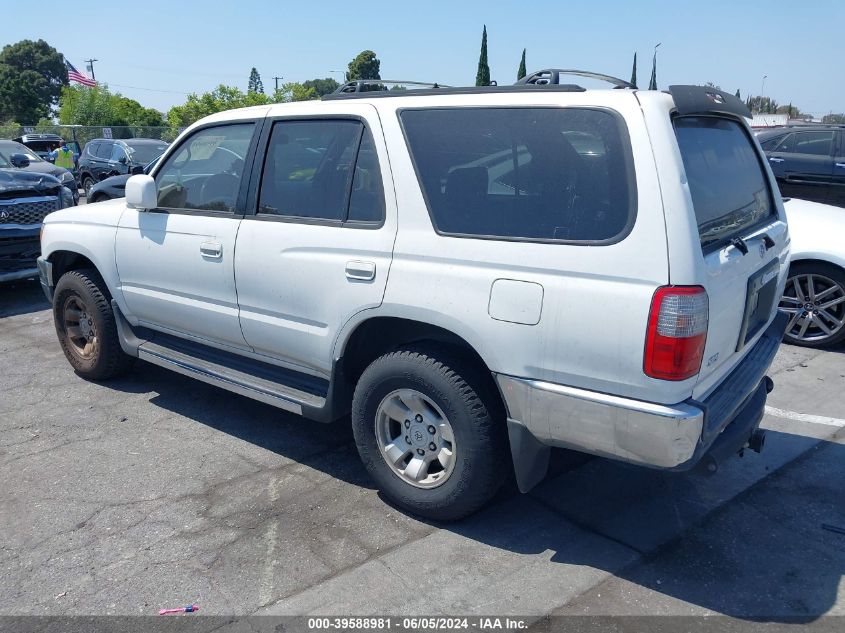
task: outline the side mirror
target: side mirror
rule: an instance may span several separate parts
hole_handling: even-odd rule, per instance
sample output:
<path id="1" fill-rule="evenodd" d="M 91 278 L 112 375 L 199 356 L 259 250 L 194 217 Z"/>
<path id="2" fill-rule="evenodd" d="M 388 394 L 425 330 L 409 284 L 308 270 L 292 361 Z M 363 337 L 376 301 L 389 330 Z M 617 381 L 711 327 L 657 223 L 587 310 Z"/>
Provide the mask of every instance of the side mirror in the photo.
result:
<path id="1" fill-rule="evenodd" d="M 155 208 L 158 206 L 157 195 L 157 189 L 155 181 L 151 176 L 141 174 L 132 176 L 127 180 L 125 189 L 126 203 L 129 208 L 142 210 Z"/>
<path id="2" fill-rule="evenodd" d="M 124 155 L 125 156 L 121 156 L 118 160 L 118 162 L 125 165 L 128 161 L 127 157 Z"/>
<path id="3" fill-rule="evenodd" d="M 145 173 L 145 169 L 143 165 L 136 165 L 131 168 L 131 174 L 136 175 Z"/>
<path id="4" fill-rule="evenodd" d="M 10 155 L 10 161 L 13 166 L 17 168 L 24 168 L 30 165 L 30 161 L 28 157 L 24 154 L 19 153 L 15 153 Z"/>

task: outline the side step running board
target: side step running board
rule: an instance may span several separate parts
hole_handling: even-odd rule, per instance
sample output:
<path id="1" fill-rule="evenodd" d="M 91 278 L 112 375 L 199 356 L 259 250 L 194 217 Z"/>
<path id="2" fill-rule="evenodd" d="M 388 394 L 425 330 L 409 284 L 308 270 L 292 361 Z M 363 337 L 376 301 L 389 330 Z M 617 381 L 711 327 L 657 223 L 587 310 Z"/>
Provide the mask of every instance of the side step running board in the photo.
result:
<path id="1" fill-rule="evenodd" d="M 128 354 L 179 373 L 302 416 L 304 407 L 311 411 L 323 409 L 326 403 L 326 398 L 300 389 L 216 362 L 158 342 L 138 338 L 123 316 L 115 301 L 111 301 L 122 349 Z"/>

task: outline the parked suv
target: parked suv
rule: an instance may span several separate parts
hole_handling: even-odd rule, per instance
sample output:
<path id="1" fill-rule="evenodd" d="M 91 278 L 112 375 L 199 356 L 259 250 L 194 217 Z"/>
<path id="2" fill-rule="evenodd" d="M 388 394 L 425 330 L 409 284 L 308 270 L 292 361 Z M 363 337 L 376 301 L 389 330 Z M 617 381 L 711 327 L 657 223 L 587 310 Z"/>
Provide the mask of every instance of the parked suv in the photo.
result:
<path id="1" fill-rule="evenodd" d="M 109 177 L 122 174 L 141 173 L 145 165 L 161 154 L 168 146 L 167 142 L 151 139 L 134 138 L 121 140 L 111 139 L 96 139 L 87 143 L 78 162 L 79 178 L 87 197 L 94 184 Z"/>
<path id="2" fill-rule="evenodd" d="M 783 335 L 786 315 L 775 316 L 787 273 L 789 237 L 781 198 L 762 151 L 744 121 L 748 110 L 732 95 L 701 87 L 675 86 L 670 93 L 636 90 L 624 81 L 607 78 L 623 89 L 593 91 L 559 83 L 560 71 L 535 73 L 519 86 L 364 92 L 356 81 L 322 101 L 255 107 L 214 114 L 186 129 L 149 174 L 131 177 L 124 198 L 52 215 L 45 228 L 40 268 L 62 350 L 78 375 L 97 381 L 117 375 L 139 358 L 323 423 L 351 417 L 357 448 L 371 476 L 392 503 L 426 517 L 449 520 L 469 514 L 489 500 L 512 469 L 521 490 L 528 490 L 545 476 L 551 447 L 563 447 L 657 468 L 683 470 L 704 460 L 710 469 L 743 448 L 762 448 L 761 418 L 771 381 L 765 375 Z"/>
<path id="3" fill-rule="evenodd" d="M 845 207 L 845 125 L 802 125 L 758 132 L 757 137 L 766 154 L 783 196 L 792 197 Z"/>

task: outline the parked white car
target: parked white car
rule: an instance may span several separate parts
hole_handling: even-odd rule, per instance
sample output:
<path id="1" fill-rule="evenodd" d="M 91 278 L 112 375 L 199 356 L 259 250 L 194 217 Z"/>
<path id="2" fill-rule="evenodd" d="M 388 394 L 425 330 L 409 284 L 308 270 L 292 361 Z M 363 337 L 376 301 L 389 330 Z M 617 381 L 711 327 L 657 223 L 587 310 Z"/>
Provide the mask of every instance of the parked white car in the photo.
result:
<path id="1" fill-rule="evenodd" d="M 784 206 L 787 213 L 792 241 L 789 278 L 779 308 L 790 316 L 784 337 L 787 342 L 808 347 L 826 347 L 838 344 L 845 340 L 845 209 L 837 207 L 793 198 L 785 201 Z"/>
<path id="2" fill-rule="evenodd" d="M 675 86 L 670 93 L 636 90 L 622 81 L 606 77 L 621 90 L 587 90 L 559 82 L 560 70 L 533 74 L 519 86 L 365 92 L 366 82 L 353 82 L 325 100 L 244 109 L 215 114 L 191 126 L 170 147 L 150 174 L 131 177 L 124 198 L 55 213 L 46 220 L 40 265 L 43 286 L 52 303 L 59 342 L 76 373 L 100 381 L 126 370 L 136 357 L 321 422 L 350 417 L 361 459 L 385 495 L 400 507 L 435 519 L 453 519 L 473 512 L 493 496 L 513 467 L 520 490 L 528 490 L 545 476 L 551 446 L 559 446 L 662 469 L 687 469 L 704 460 L 710 468 L 744 448 L 762 448 L 759 424 L 772 382 L 765 375 L 783 335 L 786 316 L 776 317 L 788 270 L 789 238 L 782 202 L 762 151 L 745 123 L 746 107 L 732 95 L 703 87 Z"/>

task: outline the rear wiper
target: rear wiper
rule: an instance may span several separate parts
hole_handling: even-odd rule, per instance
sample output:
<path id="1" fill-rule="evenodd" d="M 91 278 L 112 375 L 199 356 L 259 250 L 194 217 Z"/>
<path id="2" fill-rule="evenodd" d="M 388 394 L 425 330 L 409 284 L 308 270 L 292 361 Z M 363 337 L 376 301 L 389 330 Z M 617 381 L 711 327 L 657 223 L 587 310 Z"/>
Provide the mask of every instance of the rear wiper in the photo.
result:
<path id="1" fill-rule="evenodd" d="M 738 250 L 745 256 L 749 251 L 748 247 L 746 243 L 743 238 L 739 237 L 734 237 L 736 238 L 731 239 L 730 244 Z"/>

